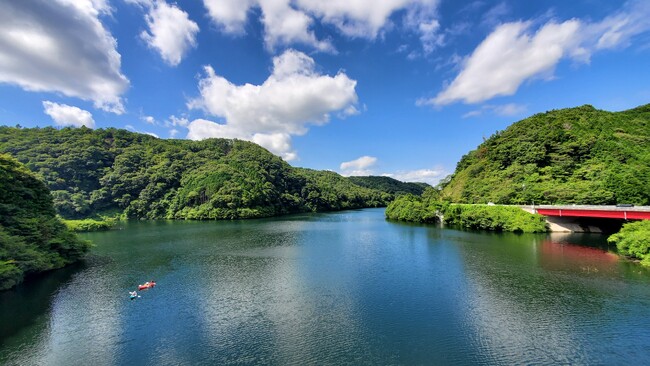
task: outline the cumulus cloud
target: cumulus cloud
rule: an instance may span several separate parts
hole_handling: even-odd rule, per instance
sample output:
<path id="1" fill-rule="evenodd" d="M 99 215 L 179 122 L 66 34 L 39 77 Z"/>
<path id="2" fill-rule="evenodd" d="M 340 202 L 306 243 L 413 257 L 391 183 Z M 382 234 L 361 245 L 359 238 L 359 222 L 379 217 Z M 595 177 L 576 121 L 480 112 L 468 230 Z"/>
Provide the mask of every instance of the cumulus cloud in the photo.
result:
<path id="1" fill-rule="evenodd" d="M 418 105 L 427 104 L 441 106 L 460 101 L 466 103 L 479 103 L 498 96 L 513 95 L 524 82 L 536 78 L 551 78 L 557 64 L 563 59 L 569 58 L 579 62 L 588 63 L 592 53 L 607 49 L 628 47 L 632 38 L 650 30 L 650 3 L 638 0 L 626 3 L 622 9 L 599 22 L 586 22 L 574 19 L 559 23 L 551 21 L 540 27 L 537 31 L 533 31 L 533 22 L 513 22 L 500 25 L 465 59 L 462 70 L 435 98 L 419 100 Z"/>
<path id="2" fill-rule="evenodd" d="M 255 0 L 203 0 L 204 5 L 207 9 L 211 19 L 226 32 L 236 34 L 243 33 L 249 10 L 256 2 Z"/>
<path id="3" fill-rule="evenodd" d="M 60 104 L 49 101 L 43 101 L 44 113 L 50 116 L 57 126 L 69 126 L 78 127 L 85 126 L 89 128 L 95 128 L 95 122 L 90 112 L 77 107 L 64 104 Z"/>
<path id="4" fill-rule="evenodd" d="M 283 0 L 258 0 L 262 11 L 262 22 L 266 31 L 264 36 L 267 47 L 272 50 L 281 45 L 302 44 L 310 45 L 318 50 L 328 52 L 335 52 L 333 45 L 328 41 L 318 40 L 314 33 L 310 28 L 313 22 L 312 18 L 303 12 L 295 9 L 291 5 L 289 1 Z"/>
<path id="5" fill-rule="evenodd" d="M 196 35 L 199 31 L 199 27 L 194 21 L 190 20 L 188 14 L 175 5 L 168 4 L 164 1 L 157 1 L 150 4 L 149 11 L 145 18 L 149 31 L 143 31 L 141 34 L 142 39 L 146 41 L 149 47 L 158 51 L 165 62 L 172 66 L 178 65 L 190 48 L 196 47 Z"/>
<path id="6" fill-rule="evenodd" d="M 410 171 L 399 171 L 395 173 L 391 174 L 383 174 L 403 182 L 416 182 L 427 183 L 433 186 L 437 184 L 445 177 L 449 174 L 445 169 L 441 168 L 436 168 L 432 169 L 421 169 Z"/>
<path id="7" fill-rule="evenodd" d="M 297 43 L 309 45 L 321 51 L 335 52 L 333 45 L 327 40 L 319 40 L 313 31 L 313 25 L 316 20 L 333 26 L 343 35 L 356 38 L 375 39 L 381 31 L 391 26 L 390 17 L 399 11 L 407 11 L 404 25 L 419 34 L 427 52 L 443 40 L 438 34 L 439 25 L 436 19 L 436 11 L 438 0 L 331 0 L 327 1 L 313 0 L 224 0 L 203 0 L 211 19 L 224 31 L 235 34 L 244 33 L 244 26 L 251 8 L 259 8 L 261 12 L 261 21 L 264 26 L 266 45 L 271 49 L 281 45 L 289 45 Z"/>
<path id="8" fill-rule="evenodd" d="M 14 84 L 28 91 L 55 92 L 93 102 L 96 108 L 119 114 L 125 112 L 121 97 L 128 87 L 130 82 L 121 72 L 121 57 L 116 48 L 116 41 L 99 20 L 99 16 L 111 12 L 106 1 L 96 0 L 23 0 L 19 1 L 2 1 L 2 10 L 0 16 L 0 82 Z"/>
<path id="9" fill-rule="evenodd" d="M 222 123 L 201 119 L 190 122 L 188 138 L 199 139 L 210 137 L 238 138 L 258 142 L 271 151 L 288 160 L 295 159 L 296 155 L 291 146 L 291 136 L 306 134 L 309 125 L 322 125 L 329 122 L 331 113 L 337 113 L 342 117 L 356 113 L 356 105 L 358 98 L 355 90 L 357 81 L 350 79 L 345 73 L 340 72 L 334 76 L 324 75 L 317 72 L 314 60 L 303 53 L 293 50 L 289 50 L 273 59 L 273 72 L 261 85 L 246 84 L 237 86 L 218 74 L 209 66 L 205 66 L 205 75 L 199 82 L 200 97 L 189 101 L 188 107 L 194 109 L 202 109 L 211 116 L 220 118 Z"/>
<path id="10" fill-rule="evenodd" d="M 341 174 L 345 176 L 367 176 L 373 174 L 373 170 L 369 168 L 374 166 L 377 161 L 376 157 L 367 156 L 363 156 L 359 158 L 351 161 L 340 163 Z"/>

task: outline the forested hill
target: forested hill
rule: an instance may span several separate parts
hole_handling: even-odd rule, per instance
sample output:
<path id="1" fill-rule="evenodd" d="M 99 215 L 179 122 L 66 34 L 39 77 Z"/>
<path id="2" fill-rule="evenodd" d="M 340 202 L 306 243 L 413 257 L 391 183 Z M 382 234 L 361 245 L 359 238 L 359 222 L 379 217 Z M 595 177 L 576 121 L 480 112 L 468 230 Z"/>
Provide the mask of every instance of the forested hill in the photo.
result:
<path id="1" fill-rule="evenodd" d="M 43 178 L 52 192 L 57 212 L 65 218 L 87 217 L 100 213 L 121 213 L 130 218 L 221 219 L 262 217 L 295 212 L 335 210 L 353 208 L 384 206 L 393 198 L 392 194 L 360 186 L 335 173 L 295 168 L 256 144 L 239 140 L 211 139 L 200 141 L 158 139 L 151 136 L 116 129 L 94 130 L 86 128 L 36 128 L 32 129 L 0 127 L 0 152 L 9 153 Z"/>
<path id="2" fill-rule="evenodd" d="M 462 158 L 449 182 L 442 188 L 442 197 L 454 202 L 477 203 L 532 204 L 574 204 L 608 204 L 627 203 L 639 205 L 650 204 L 650 104 L 622 112 L 609 112 L 596 109 L 589 105 L 539 114 L 515 123 L 502 132 L 497 133 Z"/>
<path id="3" fill-rule="evenodd" d="M 421 195 L 427 187 L 432 187 L 426 183 L 412 183 L 404 182 L 385 176 L 352 176 L 348 178 L 354 183 L 360 186 L 376 189 L 396 195 L 410 194 Z"/>
<path id="4" fill-rule="evenodd" d="M 62 267 L 81 258 L 90 245 L 86 242 L 79 240 L 73 233 L 69 232 L 56 216 L 49 191 L 43 182 L 16 160 L 5 154 L 0 154 L 0 290 L 7 289 L 22 281 L 26 275 Z"/>

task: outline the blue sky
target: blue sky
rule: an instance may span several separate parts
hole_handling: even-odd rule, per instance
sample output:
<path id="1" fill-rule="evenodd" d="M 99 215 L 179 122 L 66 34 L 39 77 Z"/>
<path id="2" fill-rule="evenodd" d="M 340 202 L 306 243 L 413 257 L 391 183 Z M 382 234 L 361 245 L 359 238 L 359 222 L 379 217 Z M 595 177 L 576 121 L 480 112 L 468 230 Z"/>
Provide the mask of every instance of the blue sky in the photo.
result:
<path id="1" fill-rule="evenodd" d="M 544 111 L 587 104 L 606 110 L 623 110 L 650 102 L 650 2 L 642 0 L 508 1 L 395 0 L 197 0 L 172 2 L 168 0 L 0 0 L 0 125 L 118 127 L 163 138 L 237 138 L 257 142 L 295 166 L 332 170 L 347 175 L 388 175 L 404 181 L 423 181 L 434 184 L 453 171 L 458 160 L 488 137 L 527 116 Z"/>

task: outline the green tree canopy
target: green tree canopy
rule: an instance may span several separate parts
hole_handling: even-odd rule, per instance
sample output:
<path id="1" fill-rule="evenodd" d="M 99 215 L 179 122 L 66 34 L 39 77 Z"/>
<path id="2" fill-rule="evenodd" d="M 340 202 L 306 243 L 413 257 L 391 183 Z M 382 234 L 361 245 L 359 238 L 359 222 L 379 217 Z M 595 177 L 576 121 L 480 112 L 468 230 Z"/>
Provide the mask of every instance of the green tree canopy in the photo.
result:
<path id="1" fill-rule="evenodd" d="M 89 247 L 89 243 L 77 239 L 56 216 L 49 190 L 34 174 L 16 160 L 5 154 L 0 154 L 0 290 L 12 287 L 23 280 L 26 275 L 62 267 L 80 259 Z"/>
<path id="2" fill-rule="evenodd" d="M 650 204 L 650 104 L 622 112 L 609 112 L 595 109 L 590 105 L 541 113 L 513 124 L 505 130 L 495 134 L 462 158 L 449 182 L 444 185 L 442 197 L 454 202 L 475 203 L 530 204 L 608 204 L 627 203 L 639 205 Z"/>

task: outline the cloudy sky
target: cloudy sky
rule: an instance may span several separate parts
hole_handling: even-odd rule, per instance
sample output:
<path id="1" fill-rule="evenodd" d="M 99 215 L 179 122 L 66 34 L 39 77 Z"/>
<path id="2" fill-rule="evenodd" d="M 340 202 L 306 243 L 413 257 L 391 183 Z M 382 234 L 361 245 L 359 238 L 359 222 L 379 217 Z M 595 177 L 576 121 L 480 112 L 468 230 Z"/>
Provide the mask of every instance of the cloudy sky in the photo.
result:
<path id="1" fill-rule="evenodd" d="M 118 127 L 163 138 L 202 139 L 212 137 L 237 138 L 256 142 L 295 166 L 333 170 L 345 175 L 389 175 L 404 181 L 423 181 L 434 184 L 453 171 L 460 157 L 492 134 L 531 114 L 586 104 L 616 112 L 650 102 L 650 1 L 580 0 L 567 1 L 335 0 L 0 0 L 0 125 L 87 127 L 94 128 Z"/>

